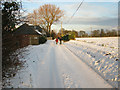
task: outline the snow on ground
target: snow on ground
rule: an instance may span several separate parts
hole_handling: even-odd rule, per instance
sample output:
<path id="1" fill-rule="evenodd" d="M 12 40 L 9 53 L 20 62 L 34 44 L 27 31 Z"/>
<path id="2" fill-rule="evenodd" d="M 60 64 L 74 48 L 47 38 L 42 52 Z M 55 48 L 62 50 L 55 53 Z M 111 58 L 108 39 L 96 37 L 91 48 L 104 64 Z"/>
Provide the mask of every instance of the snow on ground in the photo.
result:
<path id="1" fill-rule="evenodd" d="M 68 49 L 76 55 L 82 60 L 90 66 L 104 78 L 114 85 L 114 86 L 118 87 L 118 81 L 117 83 L 118 79 L 118 38 L 116 37 L 109 37 L 104 38 L 76 38 L 76 40 L 72 40 L 64 44 Z"/>
<path id="2" fill-rule="evenodd" d="M 97 38 L 76 38 L 77 41 L 80 41 L 89 43 L 93 43 L 95 45 L 106 47 L 117 49 L 118 49 L 118 37 L 99 37 Z"/>
<path id="3" fill-rule="evenodd" d="M 79 58 L 74 54 L 67 48 L 65 47 L 66 46 L 72 49 L 73 42 L 69 42 L 64 45 L 56 45 L 55 42 L 56 41 L 48 40 L 45 44 L 33 46 L 29 46 L 26 48 L 27 50 L 28 55 L 25 55 L 24 58 L 19 58 L 24 61 L 25 61 L 24 66 L 21 70 L 19 70 L 17 74 L 13 78 L 9 78 L 6 82 L 9 82 L 9 85 L 6 84 L 5 87 L 8 88 L 112 88 L 112 86 L 108 83 L 98 74 L 91 68 L 86 64 Z M 82 56 L 85 54 L 81 55 Z"/>

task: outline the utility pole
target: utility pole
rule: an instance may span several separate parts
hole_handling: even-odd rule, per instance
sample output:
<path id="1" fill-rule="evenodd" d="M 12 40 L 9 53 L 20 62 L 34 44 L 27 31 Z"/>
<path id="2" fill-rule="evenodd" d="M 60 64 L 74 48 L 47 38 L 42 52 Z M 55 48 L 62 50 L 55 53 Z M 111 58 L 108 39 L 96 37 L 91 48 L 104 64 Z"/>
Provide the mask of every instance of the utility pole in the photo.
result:
<path id="1" fill-rule="evenodd" d="M 61 23 L 61 37 L 63 35 L 62 24 L 62 20 Z"/>
<path id="2" fill-rule="evenodd" d="M 92 28 L 91 26 L 91 30 L 92 32 Z"/>

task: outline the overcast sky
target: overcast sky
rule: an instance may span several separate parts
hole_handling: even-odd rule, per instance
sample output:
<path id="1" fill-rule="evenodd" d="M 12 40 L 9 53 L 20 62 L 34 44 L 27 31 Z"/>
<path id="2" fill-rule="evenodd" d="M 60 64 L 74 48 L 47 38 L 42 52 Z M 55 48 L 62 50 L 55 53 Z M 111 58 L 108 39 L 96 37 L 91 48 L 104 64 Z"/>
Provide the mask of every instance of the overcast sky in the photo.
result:
<path id="1" fill-rule="evenodd" d="M 46 0 L 48 1 L 42 0 L 24 0 L 23 3 L 23 8 L 27 10 L 26 14 L 33 11 L 33 9 L 37 9 L 42 5 L 46 4 L 47 3 L 54 4 L 62 10 L 64 10 L 65 15 L 61 20 L 63 23 L 63 28 L 70 30 L 78 30 L 76 31 L 84 30 L 90 32 L 91 30 L 98 29 L 112 29 L 117 28 L 118 24 L 118 4 L 117 0 L 114 0 L 114 3 L 113 0 L 107 0 L 110 2 L 103 2 L 106 0 L 97 0 L 97 2 L 96 2 L 93 0 L 89 0 L 89 3 L 88 0 L 85 0 L 80 8 L 76 13 L 72 19 L 71 18 L 71 17 L 78 7 L 81 2 L 81 0 L 64 0 L 57 0 L 53 2 L 53 0 Z M 52 29 L 56 30 L 56 31 L 60 30 L 61 27 L 60 22 L 57 24 L 52 25 Z"/>

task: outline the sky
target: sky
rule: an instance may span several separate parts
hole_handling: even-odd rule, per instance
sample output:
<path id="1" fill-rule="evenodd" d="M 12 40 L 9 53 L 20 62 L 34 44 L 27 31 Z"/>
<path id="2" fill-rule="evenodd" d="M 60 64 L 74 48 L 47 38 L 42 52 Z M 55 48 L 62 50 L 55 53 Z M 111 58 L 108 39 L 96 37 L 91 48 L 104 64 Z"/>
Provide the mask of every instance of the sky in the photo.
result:
<path id="1" fill-rule="evenodd" d="M 95 0 L 97 1 L 91 0 L 84 0 L 83 4 L 82 5 L 76 13 L 72 19 L 71 18 L 71 17 L 78 7 L 81 2 L 81 0 L 63 0 L 46 0 L 48 1 L 42 0 L 25 0 L 21 3 L 23 3 L 23 8 L 28 11 L 24 14 L 31 13 L 34 9 L 38 9 L 41 6 L 45 4 L 53 4 L 60 8 L 62 10 L 63 10 L 65 15 L 64 16 L 61 20 L 60 22 L 56 23 L 52 25 L 52 30 L 59 31 L 61 27 L 61 23 L 62 21 L 62 27 L 68 30 L 74 30 L 78 31 L 83 30 L 87 32 L 90 32 L 91 30 L 100 29 L 117 29 L 118 23 L 118 4 L 117 0 L 108 0 L 108 2 L 105 2 L 105 0 Z"/>

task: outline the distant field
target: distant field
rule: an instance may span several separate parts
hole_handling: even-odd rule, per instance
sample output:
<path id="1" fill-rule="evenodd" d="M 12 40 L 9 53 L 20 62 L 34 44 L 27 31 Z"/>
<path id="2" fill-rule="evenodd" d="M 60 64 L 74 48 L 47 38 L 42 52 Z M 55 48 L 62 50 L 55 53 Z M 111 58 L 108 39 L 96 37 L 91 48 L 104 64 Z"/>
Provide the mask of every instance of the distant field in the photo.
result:
<path id="1" fill-rule="evenodd" d="M 101 37 L 103 38 L 99 37 L 97 38 L 76 38 L 77 41 L 80 41 L 90 43 L 95 45 L 107 47 L 111 48 L 118 49 L 118 37 Z"/>

